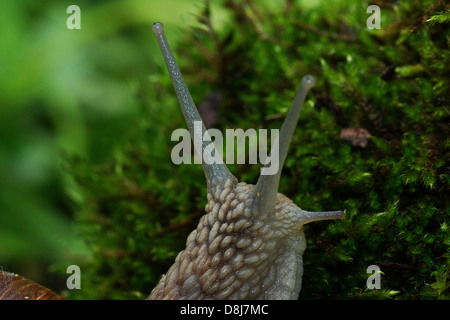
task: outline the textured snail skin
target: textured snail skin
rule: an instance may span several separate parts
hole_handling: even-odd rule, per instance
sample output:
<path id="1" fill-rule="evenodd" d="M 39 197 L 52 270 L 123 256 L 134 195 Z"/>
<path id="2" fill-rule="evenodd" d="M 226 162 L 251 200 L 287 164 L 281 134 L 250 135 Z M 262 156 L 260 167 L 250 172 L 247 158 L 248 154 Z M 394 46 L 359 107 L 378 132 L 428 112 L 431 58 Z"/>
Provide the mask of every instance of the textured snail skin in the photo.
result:
<path id="1" fill-rule="evenodd" d="M 256 185 L 252 185 L 240 182 L 235 178 L 224 164 L 202 164 L 207 182 L 208 194 L 208 202 L 205 209 L 206 213 L 201 219 L 197 227 L 187 238 L 185 250 L 181 251 L 176 258 L 175 262 L 152 291 L 147 299 L 297 299 L 302 286 L 303 264 L 303 254 L 306 248 L 306 242 L 302 226 L 307 223 L 319 220 L 343 218 L 343 211 L 317 212 L 309 212 L 301 209 L 285 196 L 277 192 L 282 168 L 298 119 L 300 111 L 308 91 L 315 83 L 313 76 L 304 76 L 292 106 L 284 122 L 280 133 L 279 160 L 280 168 L 275 175 L 261 175 Z M 199 115 L 165 37 L 162 23 L 154 23 L 153 29 L 158 41 L 188 127 L 193 137 L 193 121 L 202 121 Z"/>

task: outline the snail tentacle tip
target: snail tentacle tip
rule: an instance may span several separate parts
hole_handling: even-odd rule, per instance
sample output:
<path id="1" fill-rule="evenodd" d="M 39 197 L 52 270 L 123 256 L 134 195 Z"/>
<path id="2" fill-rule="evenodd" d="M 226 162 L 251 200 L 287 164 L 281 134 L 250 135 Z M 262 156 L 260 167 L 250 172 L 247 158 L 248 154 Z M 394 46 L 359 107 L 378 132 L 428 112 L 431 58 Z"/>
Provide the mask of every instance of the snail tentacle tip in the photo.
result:
<path id="1" fill-rule="evenodd" d="M 316 78 L 314 76 L 310 75 L 305 75 L 302 79 L 302 83 L 307 86 L 308 89 L 311 89 L 316 83 Z"/>
<path id="2" fill-rule="evenodd" d="M 163 23 L 159 22 L 154 22 L 156 23 L 153 23 L 152 29 L 155 34 L 155 35 L 159 35 L 163 33 L 164 33 L 164 28 L 163 30 L 164 26 Z"/>

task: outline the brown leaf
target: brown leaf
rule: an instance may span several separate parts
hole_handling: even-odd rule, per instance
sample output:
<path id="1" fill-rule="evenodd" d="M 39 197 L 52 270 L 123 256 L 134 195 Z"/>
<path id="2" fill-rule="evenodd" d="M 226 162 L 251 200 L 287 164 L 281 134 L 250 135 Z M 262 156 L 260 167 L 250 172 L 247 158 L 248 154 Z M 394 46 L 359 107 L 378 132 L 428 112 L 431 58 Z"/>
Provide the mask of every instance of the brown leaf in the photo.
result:
<path id="1" fill-rule="evenodd" d="M 368 140 L 371 136 L 370 132 L 363 128 L 359 128 L 347 127 L 349 128 L 345 128 L 341 131 L 340 138 L 347 141 L 352 145 L 354 146 L 358 146 L 364 149 L 367 145 Z"/>

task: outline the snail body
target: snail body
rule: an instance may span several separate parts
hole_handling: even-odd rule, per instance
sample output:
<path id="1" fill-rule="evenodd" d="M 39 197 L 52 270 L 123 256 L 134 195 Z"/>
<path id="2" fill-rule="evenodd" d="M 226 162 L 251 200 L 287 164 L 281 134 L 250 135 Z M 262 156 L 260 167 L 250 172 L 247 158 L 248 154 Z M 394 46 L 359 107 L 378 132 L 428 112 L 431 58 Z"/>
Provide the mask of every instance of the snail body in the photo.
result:
<path id="1" fill-rule="evenodd" d="M 285 196 L 277 192 L 282 168 L 297 123 L 301 108 L 309 90 L 316 82 L 313 76 L 304 76 L 291 108 L 282 126 L 279 138 L 279 150 L 272 148 L 271 152 L 278 152 L 280 169 L 273 175 L 261 175 L 255 185 L 246 184 L 237 180 L 222 161 L 221 163 L 203 161 L 202 166 L 206 177 L 208 193 L 208 202 L 205 209 L 206 213 L 201 219 L 196 229 L 188 236 L 185 249 L 178 254 L 174 263 L 150 294 L 148 299 L 297 299 L 301 289 L 303 272 L 303 254 L 306 248 L 306 239 L 302 228 L 304 224 L 319 220 L 343 218 L 343 211 L 309 212 L 301 209 Z M 189 130 L 194 140 L 194 121 L 202 121 L 173 55 L 165 36 L 162 23 L 154 23 L 153 29 L 160 47 Z M 207 144 L 203 142 L 200 152 L 206 149 Z M 207 130 L 203 124 L 202 135 Z"/>

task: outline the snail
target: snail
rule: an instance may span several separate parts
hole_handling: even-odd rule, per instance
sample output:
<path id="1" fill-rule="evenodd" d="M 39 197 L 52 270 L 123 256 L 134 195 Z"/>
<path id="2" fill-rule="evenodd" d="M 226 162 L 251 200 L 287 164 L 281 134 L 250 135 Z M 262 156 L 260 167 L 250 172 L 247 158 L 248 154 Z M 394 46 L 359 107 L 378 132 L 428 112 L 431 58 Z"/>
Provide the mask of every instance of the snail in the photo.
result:
<path id="1" fill-rule="evenodd" d="M 207 184 L 207 204 L 205 208 L 206 214 L 202 216 L 196 229 L 188 236 L 185 249 L 178 254 L 174 263 L 147 297 L 148 300 L 161 299 L 297 299 L 301 290 L 303 271 L 303 254 L 306 248 L 306 241 L 302 225 L 315 221 L 330 219 L 343 219 L 343 211 L 309 212 L 301 209 L 287 197 L 277 192 L 282 169 L 299 116 L 308 91 L 315 85 L 315 79 L 312 75 L 303 76 L 300 87 L 280 131 L 278 150 L 272 146 L 271 152 L 278 152 L 278 171 L 271 175 L 261 175 L 255 185 L 239 182 L 223 162 L 201 161 Z M 192 139 L 194 139 L 194 122 L 198 121 L 202 123 L 202 136 L 206 129 L 190 94 L 165 36 L 162 23 L 156 22 L 152 27 L 167 67 Z M 0 299 L 65 299 L 52 291 L 18 275 L 6 272 L 0 272 Z M 203 140 L 201 147 L 202 151 L 209 145 Z"/>
<path id="2" fill-rule="evenodd" d="M 297 299 L 301 290 L 303 270 L 303 254 L 306 248 L 306 239 L 302 228 L 304 224 L 314 221 L 329 219 L 343 219 L 343 211 L 309 212 L 301 209 L 285 196 L 277 192 L 282 168 L 306 95 L 315 83 L 315 78 L 309 75 L 303 77 L 292 106 L 282 126 L 279 137 L 279 150 L 271 150 L 279 153 L 279 170 L 273 175 L 261 175 L 254 186 L 237 180 L 223 162 L 211 162 L 203 161 L 202 165 L 207 183 L 207 197 L 206 214 L 202 216 L 196 229 L 188 236 L 185 249 L 178 254 L 174 263 L 152 291 L 147 299 Z M 157 22 L 152 26 L 167 67 L 187 125 L 194 140 L 194 122 L 201 119 L 167 41 L 162 23 Z M 201 153 L 209 145 L 203 140 Z M 203 124 L 202 135 L 206 130 Z"/>

